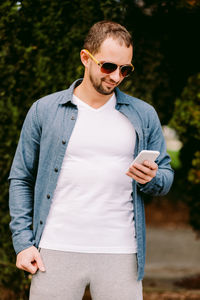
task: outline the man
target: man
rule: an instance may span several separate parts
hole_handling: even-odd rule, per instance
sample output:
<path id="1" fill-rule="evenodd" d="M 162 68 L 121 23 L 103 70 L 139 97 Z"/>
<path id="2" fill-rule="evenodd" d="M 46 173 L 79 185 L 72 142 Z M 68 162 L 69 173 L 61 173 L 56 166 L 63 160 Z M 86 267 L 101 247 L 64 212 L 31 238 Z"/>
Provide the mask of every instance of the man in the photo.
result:
<path id="1" fill-rule="evenodd" d="M 44 97 L 33 104 L 25 120 L 9 178 L 10 182 L 10 209 L 12 219 L 10 225 L 13 235 L 14 248 L 17 254 L 17 267 L 33 274 L 30 292 L 30 300 L 61 299 L 78 300 L 82 299 L 86 285 L 90 285 L 92 300 L 142 300 L 142 279 L 144 275 L 145 253 L 145 226 L 143 200 L 143 194 L 162 195 L 167 193 L 173 181 L 173 172 L 170 166 L 170 159 L 166 152 L 165 144 L 159 120 L 155 111 L 149 104 L 121 92 L 117 87 L 133 70 L 132 59 L 133 48 L 130 34 L 124 27 L 114 22 L 102 21 L 93 25 L 85 40 L 84 48 L 81 52 L 81 60 L 85 68 L 84 78 L 73 83 L 69 89 Z M 142 164 L 131 165 L 133 159 L 142 149 L 157 150 L 161 153 L 156 162 L 146 161 Z"/>

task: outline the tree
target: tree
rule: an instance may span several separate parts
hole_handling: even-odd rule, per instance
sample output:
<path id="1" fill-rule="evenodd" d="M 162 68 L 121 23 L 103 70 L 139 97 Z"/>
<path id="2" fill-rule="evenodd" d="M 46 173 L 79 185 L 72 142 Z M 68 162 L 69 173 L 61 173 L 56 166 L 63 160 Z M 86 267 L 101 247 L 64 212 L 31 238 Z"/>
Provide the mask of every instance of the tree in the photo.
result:
<path id="1" fill-rule="evenodd" d="M 133 0 L 122 0 L 124 12 L 123 21 L 132 33 L 134 40 L 134 53 L 133 62 L 135 69 L 133 76 L 124 83 L 123 88 L 133 95 L 152 103 L 158 112 L 162 124 L 168 124 L 173 112 L 175 99 L 180 96 L 183 88 L 186 85 L 188 77 L 198 72 L 200 66 L 198 58 L 200 50 L 198 42 L 198 29 L 200 6 L 197 0 L 192 6 L 185 1 L 163 1 L 155 0 L 135 1 L 135 5 L 132 4 Z"/>
<path id="2" fill-rule="evenodd" d="M 181 149 L 181 153 L 180 157 L 182 162 L 182 168 L 181 172 L 182 178 L 182 184 L 184 187 L 184 191 L 183 195 L 187 195 L 186 200 L 188 204 L 190 211 L 190 223 L 194 229 L 200 233 L 200 217 L 199 219 L 200 211 L 200 73 L 192 76 L 188 79 L 188 82 L 181 95 L 175 102 L 175 110 L 171 121 L 171 125 L 176 129 L 180 139 L 183 143 L 183 148 Z"/>

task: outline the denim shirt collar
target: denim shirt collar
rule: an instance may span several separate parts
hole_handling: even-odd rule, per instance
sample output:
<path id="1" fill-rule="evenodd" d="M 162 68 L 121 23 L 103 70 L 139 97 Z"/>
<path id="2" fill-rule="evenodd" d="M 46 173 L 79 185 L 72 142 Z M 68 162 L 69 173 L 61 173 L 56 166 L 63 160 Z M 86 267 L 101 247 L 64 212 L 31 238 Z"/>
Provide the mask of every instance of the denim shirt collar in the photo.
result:
<path id="1" fill-rule="evenodd" d="M 83 79 L 81 78 L 73 82 L 70 87 L 66 91 L 65 97 L 58 103 L 61 104 L 67 104 L 67 103 L 72 101 L 73 94 L 75 87 L 76 87 L 81 83 Z M 119 88 L 115 88 L 116 100 L 117 98 L 117 104 L 130 104 L 129 98 L 124 96 L 126 95 L 120 91 Z"/>

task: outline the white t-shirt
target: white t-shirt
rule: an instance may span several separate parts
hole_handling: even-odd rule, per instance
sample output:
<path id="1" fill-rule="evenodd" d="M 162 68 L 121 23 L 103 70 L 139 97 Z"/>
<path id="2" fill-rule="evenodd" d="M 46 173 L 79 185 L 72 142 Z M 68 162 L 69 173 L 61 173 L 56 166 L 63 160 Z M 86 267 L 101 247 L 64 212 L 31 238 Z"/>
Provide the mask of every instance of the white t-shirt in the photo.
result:
<path id="1" fill-rule="evenodd" d="M 97 109 L 93 108 L 78 98 L 74 94 L 73 101 L 78 106 L 78 117 L 67 148 L 53 198 L 50 210 L 40 243 L 39 247 L 56 250 L 67 251 L 93 253 L 137 253 L 137 247 L 135 238 L 134 211 L 132 197 L 132 179 L 125 174 L 133 158 L 136 137 L 134 129 L 128 118 L 115 109 L 116 101 L 114 94 L 104 105 Z"/>

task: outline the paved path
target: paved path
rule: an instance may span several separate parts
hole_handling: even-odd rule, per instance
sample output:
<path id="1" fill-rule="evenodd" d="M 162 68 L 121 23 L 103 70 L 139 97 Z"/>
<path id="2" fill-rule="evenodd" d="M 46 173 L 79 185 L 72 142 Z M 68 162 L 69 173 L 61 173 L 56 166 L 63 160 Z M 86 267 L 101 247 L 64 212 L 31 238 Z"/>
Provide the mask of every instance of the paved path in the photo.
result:
<path id="1" fill-rule="evenodd" d="M 160 279 L 176 279 L 193 275 L 200 274 L 200 239 L 197 240 L 194 232 L 189 228 L 170 229 L 162 228 L 157 228 L 147 227 L 147 256 L 145 274 L 145 278 Z"/>

